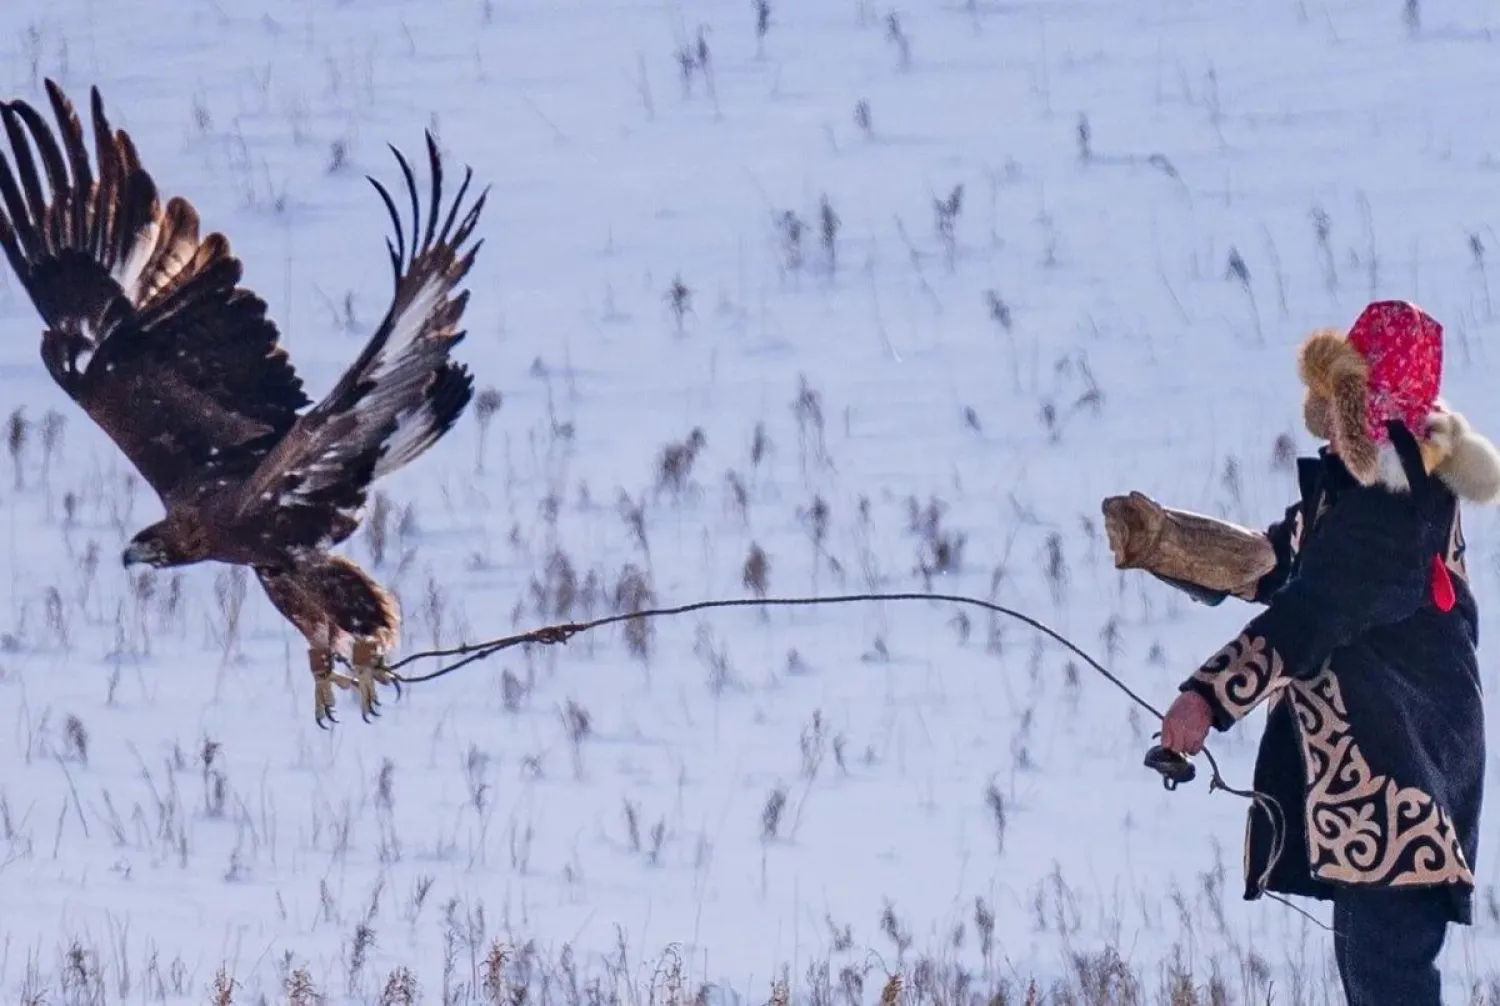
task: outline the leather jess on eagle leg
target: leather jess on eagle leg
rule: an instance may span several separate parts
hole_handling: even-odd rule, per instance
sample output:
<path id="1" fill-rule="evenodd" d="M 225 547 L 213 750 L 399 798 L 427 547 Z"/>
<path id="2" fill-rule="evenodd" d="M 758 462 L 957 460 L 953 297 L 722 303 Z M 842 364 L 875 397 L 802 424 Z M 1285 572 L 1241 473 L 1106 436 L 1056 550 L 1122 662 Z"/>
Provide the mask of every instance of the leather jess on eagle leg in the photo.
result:
<path id="1" fill-rule="evenodd" d="M 1209 599 L 1193 592 L 1199 599 L 1213 603 L 1224 595 L 1253 599 L 1258 582 L 1277 565 L 1274 548 L 1264 533 L 1194 512 L 1163 507 L 1140 492 L 1134 492 L 1105 499 L 1102 505 L 1109 542 L 1117 569 L 1142 569 L 1179 587 L 1190 586 L 1221 596 Z"/>

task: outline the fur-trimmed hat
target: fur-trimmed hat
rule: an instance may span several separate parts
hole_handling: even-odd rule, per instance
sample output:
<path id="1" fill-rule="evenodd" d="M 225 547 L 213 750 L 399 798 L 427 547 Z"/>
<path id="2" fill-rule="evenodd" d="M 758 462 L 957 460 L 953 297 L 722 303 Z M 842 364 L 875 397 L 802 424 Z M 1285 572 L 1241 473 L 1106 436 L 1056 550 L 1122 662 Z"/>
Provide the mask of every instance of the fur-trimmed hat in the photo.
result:
<path id="1" fill-rule="evenodd" d="M 1365 486 L 1381 483 L 1401 490 L 1407 481 L 1384 426 L 1388 421 L 1399 420 L 1417 437 L 1428 470 L 1442 479 L 1461 499 L 1488 503 L 1500 498 L 1500 451 L 1440 399 L 1443 326 L 1411 302 L 1382 300 L 1366 307 L 1346 336 L 1333 328 L 1314 331 L 1299 350 L 1299 373 L 1307 391 L 1303 412 L 1310 433 L 1328 440 L 1352 475 Z"/>

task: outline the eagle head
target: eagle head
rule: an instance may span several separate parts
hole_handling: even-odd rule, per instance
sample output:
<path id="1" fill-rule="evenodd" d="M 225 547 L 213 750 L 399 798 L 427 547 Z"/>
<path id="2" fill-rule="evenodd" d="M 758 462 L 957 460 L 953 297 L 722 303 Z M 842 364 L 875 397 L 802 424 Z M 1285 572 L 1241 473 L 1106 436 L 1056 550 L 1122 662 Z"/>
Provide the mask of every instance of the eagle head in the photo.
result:
<path id="1" fill-rule="evenodd" d="M 199 561 L 206 557 L 199 534 L 190 533 L 192 529 L 177 526 L 178 522 L 169 517 L 140 531 L 129 542 L 122 555 L 122 565 L 127 568 L 140 563 L 157 568 L 187 564 Z"/>
<path id="2" fill-rule="evenodd" d="M 122 554 L 122 565 L 127 568 L 142 563 L 157 568 L 171 564 L 171 555 L 166 543 L 153 529 L 148 529 L 133 537 Z"/>

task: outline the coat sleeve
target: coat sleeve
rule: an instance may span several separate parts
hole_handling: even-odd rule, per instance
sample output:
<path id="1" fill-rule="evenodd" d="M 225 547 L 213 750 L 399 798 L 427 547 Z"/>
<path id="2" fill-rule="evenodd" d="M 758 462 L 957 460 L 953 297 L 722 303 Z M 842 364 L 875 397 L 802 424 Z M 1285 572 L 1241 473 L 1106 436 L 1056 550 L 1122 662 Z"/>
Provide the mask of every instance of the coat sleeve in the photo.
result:
<path id="1" fill-rule="evenodd" d="M 1303 503 L 1299 502 L 1287 508 L 1283 519 L 1270 524 L 1265 533 L 1275 553 L 1276 565 L 1257 582 L 1252 595 L 1244 599 L 1266 605 L 1272 596 L 1286 583 L 1297 552 L 1302 524 Z"/>
<path id="2" fill-rule="evenodd" d="M 1314 678 L 1334 651 L 1373 628 L 1403 620 L 1426 601 L 1427 569 L 1423 562 L 1421 522 L 1410 499 L 1378 488 L 1347 493 L 1327 512 L 1302 551 L 1299 569 L 1280 585 L 1270 584 L 1266 610 L 1248 622 L 1239 635 L 1198 668 L 1179 688 L 1200 694 L 1211 707 L 1216 730 L 1227 730 L 1288 680 Z"/>

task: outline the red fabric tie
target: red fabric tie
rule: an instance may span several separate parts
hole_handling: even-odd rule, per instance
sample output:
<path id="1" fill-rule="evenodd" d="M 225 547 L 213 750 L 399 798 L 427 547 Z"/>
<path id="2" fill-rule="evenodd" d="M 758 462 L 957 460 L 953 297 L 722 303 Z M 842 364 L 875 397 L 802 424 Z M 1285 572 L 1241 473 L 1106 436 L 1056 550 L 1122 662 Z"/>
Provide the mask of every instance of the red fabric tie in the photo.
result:
<path id="1" fill-rule="evenodd" d="M 1447 569 L 1440 555 L 1434 554 L 1432 563 L 1431 582 L 1431 590 L 1434 603 L 1438 610 L 1444 613 L 1451 611 L 1457 601 L 1453 585 Z"/>

